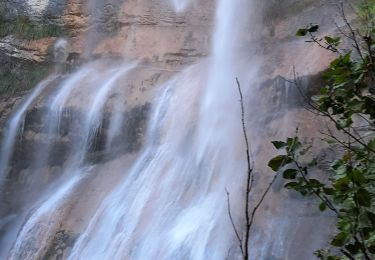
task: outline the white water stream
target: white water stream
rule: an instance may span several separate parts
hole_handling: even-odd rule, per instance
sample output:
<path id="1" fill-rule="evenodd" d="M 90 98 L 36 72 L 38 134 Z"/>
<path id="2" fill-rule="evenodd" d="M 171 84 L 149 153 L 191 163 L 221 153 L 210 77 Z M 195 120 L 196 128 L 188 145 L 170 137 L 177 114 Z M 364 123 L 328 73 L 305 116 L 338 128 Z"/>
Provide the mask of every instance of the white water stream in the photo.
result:
<path id="1" fill-rule="evenodd" d="M 177 12 L 181 12 L 185 10 L 190 3 L 191 5 L 191 1 L 193 0 L 171 0 L 173 4 L 174 8 L 176 11 Z"/>
<path id="2" fill-rule="evenodd" d="M 13 115 L 9 121 L 4 133 L 3 142 L 1 146 L 0 159 L 0 189 L 6 177 L 10 159 L 11 159 L 17 139 L 17 136 L 22 136 L 25 116 L 27 110 L 34 101 L 43 91 L 50 83 L 54 81 L 58 77 L 52 75 L 37 85 L 34 90 L 25 100 Z"/>
<path id="3" fill-rule="evenodd" d="M 163 92 L 155 101 L 157 105 L 150 123 L 144 151 L 136 163 L 116 189 L 104 201 L 75 245 L 69 259 L 89 259 L 93 257 L 100 259 L 224 259 L 231 245 L 232 230 L 228 226 L 226 211 L 225 188 L 231 186 L 234 181 L 241 183 L 241 175 L 235 176 L 231 173 L 240 172 L 243 168 L 240 162 L 242 157 L 237 148 L 241 146 L 240 112 L 237 105 L 238 95 L 235 85 L 235 75 L 232 70 L 234 65 L 231 57 L 234 53 L 228 54 L 228 48 L 234 50 L 236 35 L 232 29 L 238 8 L 246 5 L 242 1 L 221 0 L 219 4 L 217 14 L 217 28 L 214 39 L 214 56 L 210 64 L 210 72 L 207 80 L 194 80 L 197 69 L 193 68 L 186 70 L 162 87 Z M 231 33 L 233 37 L 226 37 Z"/>
<path id="4" fill-rule="evenodd" d="M 119 169 L 98 169 L 96 175 L 112 176 L 118 174 L 118 180 L 96 205 L 91 215 L 83 223 L 76 241 L 64 258 L 72 260 L 132 260 L 167 259 L 218 260 L 225 259 L 231 251 L 234 260 L 237 251 L 234 233 L 229 221 L 225 189 L 230 190 L 235 221 L 240 224 L 246 168 L 239 96 L 235 78 L 241 76 L 239 61 L 241 42 L 249 33 L 248 16 L 253 12 L 254 0 L 217 0 L 215 26 L 212 39 L 211 57 L 187 68 L 159 86 L 155 90 L 152 110 L 142 148 L 131 167 Z M 138 67 L 139 62 L 129 62 L 119 65 L 106 66 L 99 62 L 90 62 L 60 81 L 46 100 L 49 105 L 43 116 L 42 138 L 47 145 L 40 147 L 34 147 L 30 173 L 37 183 L 42 181 L 46 174 L 51 159 L 59 144 L 69 142 L 64 163 L 58 167 L 59 175 L 49 187 L 41 189 L 34 203 L 20 210 L 18 223 L 9 229 L 8 242 L 0 257 L 12 260 L 25 260 L 42 259 L 55 234 L 73 209 L 87 180 L 95 178 L 95 165 L 89 159 L 98 135 L 102 134 L 103 122 L 108 119 L 108 128 L 105 134 L 104 152 L 110 153 L 118 143 L 116 137 L 121 136 L 122 125 L 128 123 L 124 117 L 125 103 L 113 101 L 119 85 L 127 80 Z M 35 100 L 56 77 L 52 76 L 39 84 L 11 118 L 5 133 L 0 159 L 0 185 L 6 179 L 16 140 L 23 126 L 26 113 Z M 242 78 L 243 85 L 248 86 L 258 61 L 254 58 L 250 66 L 241 69 L 246 72 L 246 79 Z M 188 0 L 171 0 L 177 14 L 182 12 L 193 2 Z M 268 247 L 264 246 L 251 254 L 256 257 L 260 255 L 265 260 L 268 255 Z M 287 231 L 281 228 L 277 238 L 283 239 Z M 282 246 L 277 245 L 270 250 L 278 252 Z M 13 219 L 6 215 L 3 220 Z M 73 111 L 82 111 L 74 116 Z M 285 220 L 285 227 L 291 224 Z M 272 220 L 270 225 L 279 222 Z"/>
<path id="5" fill-rule="evenodd" d="M 100 128 L 103 121 L 103 115 L 110 93 L 115 89 L 120 78 L 124 81 L 128 73 L 136 67 L 138 63 L 132 62 L 116 67 L 105 69 L 99 78 L 95 67 L 95 63 L 84 67 L 70 76 L 58 86 L 56 93 L 51 97 L 49 109 L 45 114 L 45 120 L 44 131 L 55 138 L 48 138 L 48 146 L 43 149 L 36 147 L 33 164 L 34 172 L 32 189 L 36 189 L 36 185 L 43 180 L 41 170 L 47 165 L 50 153 L 54 148 L 56 139 L 61 131 L 62 117 L 65 112 L 64 107 L 74 92 L 84 86 L 86 91 L 91 93 L 88 98 L 89 111 L 79 119 L 82 123 L 80 129 L 81 140 L 73 144 L 70 148 L 70 154 L 60 174 L 59 180 L 44 193 L 48 196 L 44 196 L 33 205 L 30 213 L 24 214 L 25 221 L 21 225 L 17 235 L 16 242 L 12 247 L 9 259 L 34 259 L 45 250 L 39 247 L 56 232 L 56 221 L 49 221 L 59 212 L 66 212 L 67 207 L 64 203 L 71 197 L 85 175 L 87 175 L 88 169 L 85 165 L 86 155 L 89 151 L 90 143 L 94 141 L 96 133 Z M 2 148 L 13 148 L 15 140 L 19 133 L 19 128 L 23 129 L 23 121 L 28 108 L 41 93 L 57 76 L 52 76 L 39 84 L 17 111 L 10 120 L 9 127 L 5 133 L 4 139 L 7 145 Z M 4 150 L 3 165 L 4 170 L 11 157 L 13 149 Z M 15 231 L 13 227 L 9 232 L 12 238 Z M 6 177 L 5 169 L 2 176 Z M 38 225 L 45 226 L 39 229 Z M 1 252 L 0 257 L 5 253 Z"/>

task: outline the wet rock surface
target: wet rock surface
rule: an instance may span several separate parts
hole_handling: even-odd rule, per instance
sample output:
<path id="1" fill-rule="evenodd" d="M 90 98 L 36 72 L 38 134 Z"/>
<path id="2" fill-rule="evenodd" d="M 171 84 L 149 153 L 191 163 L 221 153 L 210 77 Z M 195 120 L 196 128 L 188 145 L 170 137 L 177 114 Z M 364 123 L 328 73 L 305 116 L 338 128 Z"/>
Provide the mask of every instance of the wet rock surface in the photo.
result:
<path id="1" fill-rule="evenodd" d="M 47 251 L 45 255 L 43 256 L 42 260 L 58 260 L 66 258 L 66 251 L 71 248 L 72 248 L 76 240 L 77 235 L 71 232 L 65 230 L 61 230 L 57 232 L 56 233 L 51 243 L 50 247 Z"/>

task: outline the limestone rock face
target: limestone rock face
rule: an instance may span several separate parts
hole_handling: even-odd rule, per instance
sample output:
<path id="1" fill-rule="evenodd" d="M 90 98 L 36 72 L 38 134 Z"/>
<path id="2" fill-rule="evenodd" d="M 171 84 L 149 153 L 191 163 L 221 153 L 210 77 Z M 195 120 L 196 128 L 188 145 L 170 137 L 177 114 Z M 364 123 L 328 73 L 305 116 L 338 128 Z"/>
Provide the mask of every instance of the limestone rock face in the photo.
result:
<path id="1" fill-rule="evenodd" d="M 136 1 L 126 1 L 122 6 L 118 16 L 119 31 L 113 39 L 99 43 L 95 51 L 101 53 L 104 49 L 112 51 L 110 46 L 117 46 L 112 44 L 118 41 L 123 47 L 123 52 L 126 57 L 143 58 L 159 63 L 164 63 L 170 65 L 177 65 L 189 63 L 208 54 L 210 46 L 210 39 L 208 35 L 212 35 L 212 19 L 214 7 L 213 1 L 205 1 L 191 7 L 185 13 L 176 13 L 168 1 L 146 1 L 148 0 Z"/>
<path id="2" fill-rule="evenodd" d="M 175 13 L 173 1 L 165 0 L 108 0 L 104 1 L 66 0 L 51 0 L 35 1 L 5 0 L 0 3 L 0 61 L 2 65 L 0 69 L 0 76 L 9 74 L 6 68 L 12 67 L 12 64 L 18 64 L 21 68 L 11 72 L 15 80 L 9 79 L 7 83 L 0 83 L 0 94 L 9 93 L 9 88 L 16 92 L 30 89 L 50 72 L 54 61 L 53 54 L 54 44 L 62 37 L 67 43 L 67 66 L 74 64 L 80 64 L 82 60 L 86 60 L 93 57 L 122 57 L 146 61 L 155 65 L 170 69 L 175 69 L 179 66 L 189 64 L 208 54 L 211 45 L 212 23 L 215 7 L 215 0 L 204 1 L 200 3 L 194 2 L 188 6 L 185 12 Z M 34 66 L 41 67 L 43 72 L 35 75 Z M 25 82 L 24 78 L 30 78 L 30 74 L 36 79 L 31 82 Z"/>
<path id="3" fill-rule="evenodd" d="M 15 59 L 18 59 L 22 61 L 41 62 L 45 61 L 48 52 L 48 48 L 54 41 L 50 38 L 39 39 L 31 42 L 22 41 L 12 36 L 8 36 L 0 39 L 0 48 L 2 51 L 4 53 L 2 54 Z"/>
<path id="4" fill-rule="evenodd" d="M 93 171 L 100 171 L 99 167 L 113 169 L 130 167 L 133 157 L 141 148 L 147 128 L 146 124 L 155 87 L 166 81 L 174 74 L 188 65 L 209 56 L 211 50 L 216 6 L 216 0 L 93 0 L 3 0 L 0 4 L 0 96 L 0 130 L 4 128 L 6 120 L 14 109 L 21 103 L 22 97 L 42 79 L 52 71 L 58 71 L 62 74 L 71 74 L 81 65 L 93 60 L 110 60 L 112 65 L 115 61 L 124 59 L 140 61 L 140 67 L 119 84 L 121 91 L 110 96 L 105 108 L 103 126 L 87 159 L 97 164 Z M 303 40 L 293 37 L 296 29 L 312 21 L 328 25 L 323 27 L 323 32 L 334 32 L 335 7 L 323 5 L 323 1 L 299 0 L 256 0 L 258 14 L 264 16 L 263 23 L 253 24 L 254 18 L 249 19 L 248 30 L 242 35 L 246 40 L 243 49 L 243 55 L 238 61 L 255 59 L 260 63 L 259 83 L 256 90 L 263 98 L 254 97 L 253 103 L 260 113 L 266 111 L 270 116 L 257 121 L 263 128 L 254 130 L 264 133 L 266 139 L 277 135 L 283 130 L 275 126 L 277 121 L 288 117 L 284 113 L 287 108 L 293 110 L 290 115 L 302 114 L 299 99 L 284 78 L 292 78 L 294 65 L 303 72 L 302 76 L 311 92 L 316 81 L 310 75 L 318 75 L 327 65 L 332 57 L 319 47 L 310 48 Z M 0 221 L 3 216 L 22 213 L 33 196 L 38 197 L 37 193 L 59 177 L 60 168 L 69 154 L 69 147 L 80 137 L 76 134 L 82 131 L 82 115 L 89 112 L 85 106 L 91 93 L 99 90 L 94 88 L 90 89 L 80 86 L 66 105 L 57 136 L 50 136 L 43 130 L 45 114 L 50 105 L 45 97 L 62 85 L 67 75 L 57 79 L 27 111 L 22 139 L 16 144 L 11 177 L 3 199 L 0 203 Z M 81 185 L 54 214 L 43 216 L 47 223 L 39 223 L 30 230 L 32 243 L 20 246 L 18 258 L 33 259 L 26 252 L 35 252 L 44 259 L 64 259 L 75 238 L 87 223 L 87 217 L 98 206 L 98 202 L 117 180 L 99 174 L 90 181 Z M 29 170 L 33 147 L 44 148 L 51 138 L 56 142 L 46 168 L 42 170 L 40 185 L 32 195 L 30 190 L 20 189 L 32 177 Z M 124 107 L 118 113 L 128 121 L 121 128 L 122 135 L 112 142 L 120 144 L 114 151 L 119 154 L 111 162 L 103 151 L 106 133 L 110 128 L 108 120 L 114 113 L 110 106 L 117 101 Z M 304 112 L 304 126 L 311 131 L 315 127 Z M 108 66 L 105 62 L 95 71 L 105 74 Z M 274 212 L 266 210 L 262 214 L 268 218 Z M 304 212 L 302 207 L 300 214 L 313 214 Z M 44 246 L 39 251 L 38 243 Z M 261 151 L 271 150 L 268 146 Z M 265 159 L 272 155 L 264 154 Z"/>
<path id="5" fill-rule="evenodd" d="M 26 1 L 8 0 L 0 5 L 0 14 L 5 23 L 10 23 L 20 16 L 29 18 L 31 23 L 37 21 L 46 25 L 58 25 L 71 45 L 71 53 L 105 55 L 123 55 L 129 58 L 147 59 L 151 61 L 173 64 L 182 64 L 187 63 L 207 54 L 210 44 L 209 36 L 212 30 L 212 19 L 214 7 L 214 1 L 206 1 L 202 4 L 190 6 L 187 12 L 176 14 L 170 1 L 161 1 L 157 0 L 149 1 L 143 0 L 121 1 L 90 1 L 74 0 L 64 1 L 48 0 L 38 1 L 30 0 Z M 42 46 L 46 48 L 51 45 L 56 35 L 48 33 L 39 38 L 51 38 L 48 43 L 32 39 L 29 43 L 31 53 Z M 3 33 L 7 36 L 22 33 L 11 31 Z M 8 50 L 8 46 L 0 46 L 0 49 Z M 34 61 L 39 62 L 44 59 L 39 58 Z"/>

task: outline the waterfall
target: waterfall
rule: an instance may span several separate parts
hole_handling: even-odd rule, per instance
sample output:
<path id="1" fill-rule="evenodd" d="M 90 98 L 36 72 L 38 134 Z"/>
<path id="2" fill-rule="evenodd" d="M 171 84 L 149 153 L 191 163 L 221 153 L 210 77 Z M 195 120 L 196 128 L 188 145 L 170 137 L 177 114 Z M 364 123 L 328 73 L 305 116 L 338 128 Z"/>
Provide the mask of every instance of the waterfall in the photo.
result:
<path id="1" fill-rule="evenodd" d="M 180 12 L 184 11 L 191 2 L 193 0 L 171 0 L 173 4 L 174 8 L 177 11 L 175 12 Z"/>
<path id="2" fill-rule="evenodd" d="M 100 202 L 79 236 L 67 258 L 71 260 L 96 259 L 224 259 L 236 245 L 233 231 L 229 221 L 225 189 L 231 190 L 232 205 L 236 212 L 240 210 L 246 169 L 238 92 L 235 79 L 240 73 L 238 69 L 241 43 L 247 26 L 245 10 L 251 10 L 253 1 L 239 0 L 217 0 L 215 30 L 212 42 L 212 56 L 185 69 L 158 87 L 142 150 L 131 167 L 120 169 L 121 179 Z M 112 66 L 98 62 L 90 62 L 66 77 L 56 85 L 51 95 L 47 98 L 48 108 L 44 115 L 44 131 L 48 144 L 42 148 L 35 148 L 32 168 L 36 175 L 40 175 L 46 167 L 57 142 L 71 137 L 71 141 L 64 164 L 60 166 L 60 175 L 51 186 L 40 192 L 39 198 L 26 213 L 22 212 L 22 224 L 16 227 L 17 235 L 10 250 L 10 259 L 40 259 L 63 219 L 67 216 L 77 199 L 75 195 L 84 185 L 85 180 L 93 177 L 94 167 L 88 159 L 96 137 L 101 130 L 108 101 L 119 81 L 125 81 L 139 63 L 135 62 Z M 111 150 L 114 140 L 121 130 L 122 111 L 121 104 L 111 113 L 105 148 Z M 191 1 L 173 0 L 176 12 L 182 12 Z M 21 107 L 21 118 L 34 98 L 44 90 L 37 87 L 33 98 L 25 108 Z M 96 175 L 115 174 L 106 169 L 98 169 Z M 77 121 L 80 127 L 71 129 L 65 122 Z M 245 67 L 249 78 L 253 68 Z M 74 110 L 85 111 L 78 115 L 72 115 Z M 13 128 L 18 129 L 21 123 L 17 123 Z"/>
<path id="3" fill-rule="evenodd" d="M 135 63 L 130 63 L 115 71 L 115 72 L 104 84 L 99 90 L 95 97 L 90 106 L 91 108 L 88 113 L 85 124 L 84 131 L 90 134 L 86 134 L 87 138 L 84 144 L 84 149 L 88 149 L 90 144 L 90 140 L 94 137 L 96 132 L 99 131 L 99 128 L 102 121 L 102 113 L 100 113 L 103 109 L 105 105 L 108 95 L 118 79 L 125 74 L 125 75 L 138 65 Z"/>
<path id="4" fill-rule="evenodd" d="M 48 234 L 55 232 L 56 226 L 54 222 L 50 220 L 53 219 L 53 214 L 57 211 L 66 211 L 64 204 L 66 197 L 71 196 L 73 192 L 73 190 L 82 178 L 82 173 L 78 171 L 75 175 L 54 192 L 52 196 L 40 203 L 40 207 L 36 208 L 34 212 L 30 215 L 26 223 L 24 224 L 10 253 L 9 259 L 35 259 L 35 257 L 41 254 L 44 249 L 43 247 L 47 242 L 49 238 Z M 35 239 L 36 234 L 41 236 L 37 239 Z M 43 226 L 43 229 L 40 230 L 39 226 Z M 29 250 L 24 250 L 26 246 Z"/>
<path id="5" fill-rule="evenodd" d="M 38 96 L 42 93 L 45 88 L 57 78 L 57 76 L 53 75 L 45 80 L 38 84 L 29 96 L 25 100 L 17 110 L 11 117 L 5 129 L 5 132 L 3 136 L 3 142 L 1 147 L 0 160 L 0 189 L 2 184 L 7 176 L 7 169 L 9 165 L 9 162 L 13 154 L 14 148 L 16 142 L 17 136 L 22 136 L 23 126 L 25 118 L 26 111 Z"/>
<path id="6" fill-rule="evenodd" d="M 234 194 L 242 189 L 238 186 L 243 176 L 244 168 L 241 150 L 241 121 L 234 73 L 236 40 L 241 30 L 232 30 L 238 9 L 247 5 L 245 1 L 220 0 L 218 4 L 217 19 L 217 27 L 214 39 L 214 55 L 209 63 L 210 69 L 208 78 L 196 76 L 203 65 L 198 64 L 180 73 L 162 87 L 162 94 L 158 94 L 150 123 L 144 150 L 135 164 L 126 175 L 119 186 L 105 199 L 90 222 L 87 228 L 75 244 L 69 259 L 90 259 L 95 256 L 99 259 L 224 259 L 232 245 L 231 239 L 233 234 L 228 221 L 225 189 L 231 187 Z"/>
<path id="7" fill-rule="evenodd" d="M 301 122 L 303 138 L 314 136 L 319 124 L 303 112 L 294 91 L 285 80 L 293 65 L 304 70 L 303 76 L 319 75 L 331 58 L 316 47 L 308 56 L 300 43 L 289 35 L 300 22 L 318 18 L 324 13 L 320 23 L 330 17 L 331 9 L 311 1 L 302 1 L 292 8 L 295 1 L 225 0 L 139 0 L 135 1 L 91 0 L 75 1 L 43 0 L 13 1 L 2 5 L 23 18 L 9 31 L 25 28 L 27 36 L 37 29 L 36 39 L 23 39 L 23 33 L 0 37 L 0 56 L 25 66 L 25 70 L 14 67 L 15 77 L 20 72 L 27 77 L 37 77 L 29 67 L 36 62 L 35 70 L 53 64 L 50 75 L 34 87 L 18 105 L 18 97 L 12 97 L 0 107 L 0 120 L 4 119 L 12 105 L 17 104 L 4 125 L 0 151 L 0 259 L 15 260 L 57 259 L 82 260 L 145 260 L 152 259 L 171 260 L 190 259 L 194 260 L 241 259 L 241 253 L 232 223 L 241 232 L 244 228 L 244 201 L 247 169 L 246 150 L 242 127 L 244 122 L 250 141 L 255 177 L 249 205 L 251 211 L 275 175 L 266 164 L 277 152 L 270 142 L 293 134 L 295 126 Z M 325 247 L 325 240 L 332 232 L 325 227 L 330 218 L 319 213 L 310 202 L 301 207 L 301 198 L 284 190 L 280 176 L 270 189 L 255 217 L 249 240 L 249 259 L 313 259 L 314 250 Z M 246 118 L 242 117 L 236 78 L 242 85 Z M 65 36 L 55 38 L 61 24 Z M 232 217 L 228 213 L 227 190 Z M 327 154 L 323 149 L 318 159 Z"/>
<path id="8" fill-rule="evenodd" d="M 90 176 L 90 169 L 85 160 L 87 155 L 90 151 L 90 145 L 94 140 L 95 134 L 100 128 L 103 121 L 103 115 L 109 95 L 115 90 L 120 79 L 125 80 L 129 72 L 137 67 L 137 63 L 131 62 L 117 67 L 117 65 L 102 70 L 101 78 L 97 77 L 97 70 L 101 68 L 98 63 L 89 64 L 71 75 L 61 83 L 57 85 L 55 93 L 47 99 L 50 105 L 48 110 L 45 114 L 45 131 L 48 136 L 55 136 L 48 139 L 48 146 L 43 149 L 36 147 L 33 163 L 35 175 L 31 190 L 38 189 L 35 185 L 43 182 L 41 167 L 45 167 L 51 152 L 54 148 L 54 139 L 58 138 L 61 128 L 61 119 L 64 113 L 64 107 L 76 91 L 82 91 L 83 87 L 89 94 L 86 101 L 90 108 L 88 113 L 81 115 L 79 119 L 82 123 L 79 134 L 80 138 L 70 149 L 70 153 L 57 181 L 43 192 L 39 200 L 32 205 L 30 212 L 22 213 L 24 220 L 21 224 L 14 225 L 7 236 L 13 236 L 18 227 L 16 242 L 11 248 L 9 259 L 34 259 L 43 253 L 45 249 L 42 245 L 46 245 L 58 228 L 56 216 L 63 216 L 69 212 L 69 201 L 74 199 L 74 193 L 80 186 L 85 178 Z M 21 126 L 27 109 L 33 101 L 56 77 L 53 76 L 39 84 L 32 94 L 27 98 L 20 108 L 11 119 L 7 133 L 19 133 L 17 129 Z M 16 136 L 11 135 L 13 141 Z"/>

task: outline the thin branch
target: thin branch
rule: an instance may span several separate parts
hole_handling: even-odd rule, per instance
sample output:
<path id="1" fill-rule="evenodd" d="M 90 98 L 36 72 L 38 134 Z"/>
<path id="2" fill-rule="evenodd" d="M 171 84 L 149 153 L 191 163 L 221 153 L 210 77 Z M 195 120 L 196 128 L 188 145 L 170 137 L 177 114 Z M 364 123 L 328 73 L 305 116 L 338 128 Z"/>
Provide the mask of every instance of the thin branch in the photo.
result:
<path id="1" fill-rule="evenodd" d="M 347 257 L 351 260 L 355 260 L 355 259 L 350 253 L 343 249 L 339 250 Z"/>
<path id="2" fill-rule="evenodd" d="M 245 120 L 245 112 L 244 105 L 243 96 L 240 83 L 238 79 L 236 77 L 236 81 L 240 98 L 241 110 L 242 128 L 245 141 L 246 148 L 247 170 L 246 190 L 245 205 L 245 209 L 246 227 L 244 237 L 244 242 L 242 247 L 243 251 L 243 256 L 244 260 L 248 260 L 248 251 L 249 235 L 251 226 L 249 212 L 249 203 L 250 195 L 253 185 L 254 180 L 253 171 L 253 165 L 251 164 L 250 147 L 249 140 L 247 134 Z"/>
<path id="3" fill-rule="evenodd" d="M 252 175 L 253 169 L 253 165 L 254 163 L 251 152 L 251 148 L 248 137 L 246 128 L 245 117 L 245 111 L 244 107 L 243 96 L 240 83 L 237 77 L 236 80 L 240 97 L 241 111 L 242 128 L 245 141 L 246 148 L 247 170 L 249 176 Z M 252 186 L 250 185 L 249 185 L 250 187 Z"/>
<path id="4" fill-rule="evenodd" d="M 279 175 L 279 173 L 276 173 L 272 180 L 268 185 L 265 191 L 262 195 L 260 199 L 254 208 L 252 212 L 249 224 L 249 231 L 250 231 L 254 221 L 255 217 L 256 214 L 263 202 L 265 198 L 269 192 L 271 188 L 277 179 L 277 178 Z"/>
<path id="5" fill-rule="evenodd" d="M 234 222 L 231 212 L 230 199 L 230 195 L 227 189 L 226 188 L 227 201 L 227 205 L 228 213 L 232 226 L 232 227 L 234 231 L 239 244 L 240 249 L 242 254 L 244 254 L 243 250 L 242 241 L 241 237 L 240 236 L 237 228 Z M 229 255 L 229 252 L 228 253 Z"/>
<path id="6" fill-rule="evenodd" d="M 337 29 L 340 33 L 340 34 L 353 41 L 354 41 L 353 37 L 349 35 L 341 29 L 341 28 L 336 22 L 334 23 Z"/>
<path id="7" fill-rule="evenodd" d="M 325 47 L 322 43 L 321 45 L 320 40 L 322 39 L 319 39 L 310 32 L 309 33 L 311 41 L 305 41 L 308 42 L 313 42 L 319 46 L 320 47 L 327 50 L 332 52 L 335 53 L 339 53 L 339 50 L 331 44 L 327 44 Z"/>
<path id="8" fill-rule="evenodd" d="M 231 248 L 229 248 L 227 255 L 225 259 L 228 260 L 229 260 Z"/>
<path id="9" fill-rule="evenodd" d="M 359 116 L 369 124 L 369 126 L 375 126 L 375 124 L 374 123 L 370 121 L 365 117 L 361 114 L 358 114 L 358 116 Z"/>
<path id="10" fill-rule="evenodd" d="M 344 128 L 341 128 L 343 129 L 339 129 L 341 130 L 346 134 L 353 138 L 356 142 L 360 144 L 368 150 L 374 153 L 375 153 L 375 150 L 370 147 L 365 143 L 355 136 L 349 131 Z M 337 123 L 336 119 L 332 118 L 334 117 L 328 113 L 322 113 L 327 117 L 333 122 L 336 124 L 337 124 Z"/>
<path id="11" fill-rule="evenodd" d="M 305 103 L 302 102 L 300 102 L 300 105 L 307 110 L 312 113 L 316 115 L 320 115 L 314 111 L 310 108 L 304 105 L 306 104 L 304 103 L 310 104 L 309 103 L 309 100 L 298 85 L 296 81 L 295 71 L 295 67 L 293 65 L 294 79 L 293 81 L 281 76 L 279 77 L 281 78 L 286 82 L 287 82 L 296 86 L 302 98 L 304 99 Z"/>
<path id="12" fill-rule="evenodd" d="M 310 188 L 308 189 L 323 202 L 331 211 L 335 212 L 337 216 L 339 216 L 339 212 L 338 211 L 334 206 L 332 202 L 325 196 L 320 195 L 319 192 L 318 192 L 312 188 Z M 295 165 L 300 173 L 302 177 L 306 183 L 309 183 L 310 181 L 307 177 L 306 169 L 302 168 L 299 164 L 294 158 L 293 160 Z"/>
<path id="13" fill-rule="evenodd" d="M 342 17 L 352 36 L 352 39 L 354 43 L 356 49 L 363 62 L 365 62 L 365 60 L 359 44 L 357 38 L 356 33 L 349 22 L 346 15 L 343 3 L 341 3 L 340 8 Z"/>

